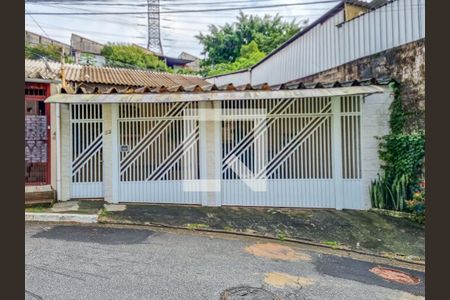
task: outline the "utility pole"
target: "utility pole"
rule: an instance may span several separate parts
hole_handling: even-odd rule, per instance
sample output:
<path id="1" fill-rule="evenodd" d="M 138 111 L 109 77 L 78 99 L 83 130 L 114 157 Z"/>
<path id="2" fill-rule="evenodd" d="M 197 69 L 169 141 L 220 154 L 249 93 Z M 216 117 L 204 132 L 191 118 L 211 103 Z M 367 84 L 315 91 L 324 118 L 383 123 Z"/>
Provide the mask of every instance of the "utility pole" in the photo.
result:
<path id="1" fill-rule="evenodd" d="M 148 38 L 147 49 L 156 53 L 163 55 L 163 50 L 161 41 L 160 28 L 160 11 L 159 0 L 147 0 L 148 16 Z"/>
<path id="2" fill-rule="evenodd" d="M 61 71 L 61 76 L 62 88 L 66 88 L 66 82 L 65 77 L 66 79 L 65 72 L 65 58 L 64 47 L 62 47 L 61 54 L 61 68 L 60 73 Z"/>

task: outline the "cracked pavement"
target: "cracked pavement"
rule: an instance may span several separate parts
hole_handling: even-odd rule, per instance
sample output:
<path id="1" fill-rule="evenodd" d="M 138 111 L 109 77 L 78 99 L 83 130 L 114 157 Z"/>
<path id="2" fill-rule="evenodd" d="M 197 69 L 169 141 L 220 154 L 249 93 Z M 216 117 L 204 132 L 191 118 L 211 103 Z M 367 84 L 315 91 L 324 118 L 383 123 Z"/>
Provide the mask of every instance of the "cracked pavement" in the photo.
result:
<path id="1" fill-rule="evenodd" d="M 406 269 L 404 265 L 391 266 L 378 262 L 357 259 L 351 255 L 335 255 L 332 250 L 319 250 L 313 247 L 295 244 L 216 234 L 125 226 L 83 225 L 67 225 L 27 222 L 25 232 L 25 299 L 220 299 L 225 290 L 239 287 L 260 288 L 266 292 L 257 297 L 238 289 L 240 294 L 225 299 L 392 299 L 400 300 L 413 299 L 424 299 L 424 273 L 417 270 Z M 368 270 L 379 265 L 406 272 L 421 279 L 418 285 L 408 285 L 391 282 L 376 276 Z M 259 255 L 245 250 L 256 244 L 263 244 Z M 286 260 L 281 254 L 288 253 Z M 312 259 L 300 259 L 308 256 Z"/>

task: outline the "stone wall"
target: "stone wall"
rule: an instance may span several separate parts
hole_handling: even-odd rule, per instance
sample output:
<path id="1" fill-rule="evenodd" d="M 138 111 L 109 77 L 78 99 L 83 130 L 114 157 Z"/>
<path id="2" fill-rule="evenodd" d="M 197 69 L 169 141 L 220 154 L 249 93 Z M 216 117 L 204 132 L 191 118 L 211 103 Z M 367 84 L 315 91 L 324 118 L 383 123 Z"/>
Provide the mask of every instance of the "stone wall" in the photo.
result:
<path id="1" fill-rule="evenodd" d="M 385 77 L 393 78 L 401 84 L 401 95 L 408 112 L 410 112 L 407 124 L 410 129 L 425 129 L 425 39 L 417 41 L 394 48 L 344 64 L 335 68 L 300 79 L 302 82 L 323 82 L 342 81 L 374 77 L 376 78 Z"/>

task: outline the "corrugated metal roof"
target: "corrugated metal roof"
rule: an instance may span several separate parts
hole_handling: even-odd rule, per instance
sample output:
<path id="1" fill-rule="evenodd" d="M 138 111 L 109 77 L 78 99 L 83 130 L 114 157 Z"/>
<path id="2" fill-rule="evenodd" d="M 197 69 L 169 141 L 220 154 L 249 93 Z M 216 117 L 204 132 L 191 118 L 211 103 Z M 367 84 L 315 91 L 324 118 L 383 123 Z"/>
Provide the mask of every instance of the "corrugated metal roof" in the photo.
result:
<path id="1" fill-rule="evenodd" d="M 73 64 L 65 64 L 66 81 L 72 82 L 77 85 L 82 83 L 93 84 L 115 85 L 135 87 L 143 87 L 145 86 L 154 88 L 162 86 L 169 86 L 180 85 L 184 86 L 191 85 L 195 85 L 204 86 L 210 84 L 200 77 L 177 74 L 165 73 L 134 69 L 118 68 L 92 66 L 88 66 Z M 46 62 L 42 60 L 35 60 L 25 59 L 25 78 L 48 79 L 60 79 L 60 74 L 61 64 L 57 62 Z"/>

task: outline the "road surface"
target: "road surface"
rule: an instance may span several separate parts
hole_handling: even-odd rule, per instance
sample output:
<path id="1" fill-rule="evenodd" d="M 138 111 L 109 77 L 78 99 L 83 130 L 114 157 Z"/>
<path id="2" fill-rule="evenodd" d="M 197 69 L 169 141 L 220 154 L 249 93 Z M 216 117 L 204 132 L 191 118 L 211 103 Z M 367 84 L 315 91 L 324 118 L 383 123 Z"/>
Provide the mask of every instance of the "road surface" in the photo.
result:
<path id="1" fill-rule="evenodd" d="M 151 230 L 146 228 L 93 225 L 70 225 L 39 223 L 26 223 L 25 272 L 25 299 L 222 299 L 310 299 L 393 299 L 397 300 L 424 299 L 424 273 L 399 267 L 383 266 L 406 272 L 421 281 L 416 284 L 402 284 L 383 279 L 368 270 L 381 265 L 376 263 L 355 259 L 347 255 L 336 255 L 331 251 L 280 242 L 230 236 L 182 231 Z"/>

